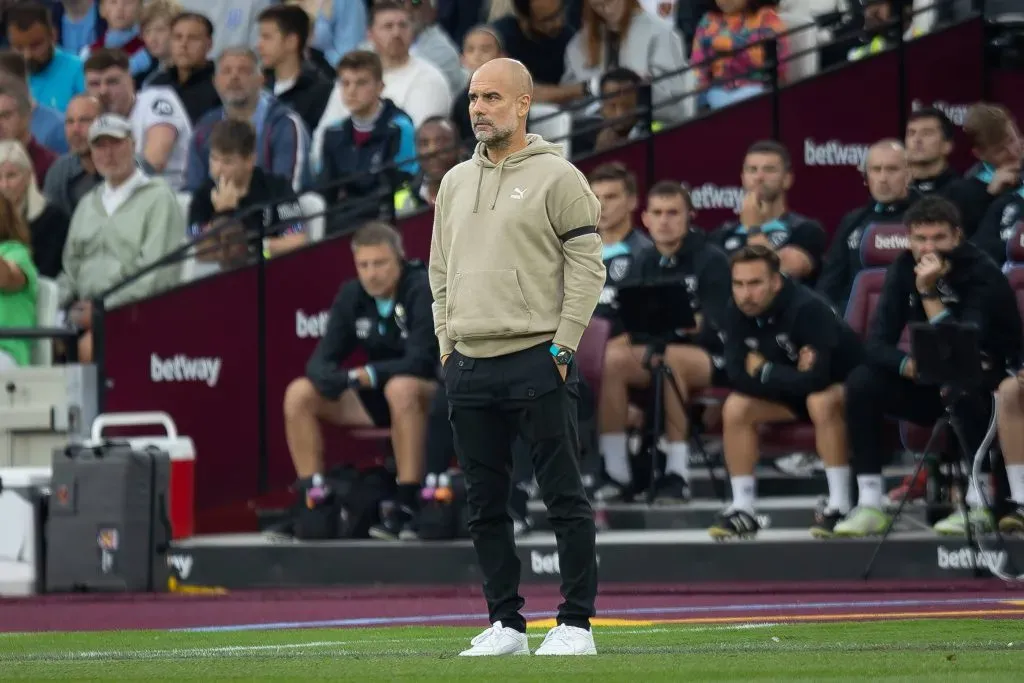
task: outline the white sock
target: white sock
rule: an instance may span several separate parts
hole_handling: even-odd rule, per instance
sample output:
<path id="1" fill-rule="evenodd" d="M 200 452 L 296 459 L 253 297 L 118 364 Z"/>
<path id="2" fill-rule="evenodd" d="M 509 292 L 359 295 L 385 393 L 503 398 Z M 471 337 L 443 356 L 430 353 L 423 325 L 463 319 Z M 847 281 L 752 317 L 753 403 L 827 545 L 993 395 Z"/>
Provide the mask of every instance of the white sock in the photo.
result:
<path id="1" fill-rule="evenodd" d="M 1024 505 L 1024 464 L 1008 464 L 1006 468 L 1008 476 L 1011 495 L 1011 499 L 1019 505 Z"/>
<path id="2" fill-rule="evenodd" d="M 825 471 L 829 488 L 828 508 L 839 512 L 845 515 L 851 510 L 851 471 L 849 466 L 839 466 L 837 467 L 826 467 Z"/>
<path id="3" fill-rule="evenodd" d="M 625 485 L 631 483 L 631 472 L 629 464 L 627 449 L 627 437 L 626 433 L 601 434 L 599 441 L 599 445 L 603 458 L 607 474 L 617 483 Z"/>
<path id="4" fill-rule="evenodd" d="M 736 509 L 743 510 L 751 514 L 754 514 L 756 502 L 756 484 L 755 477 L 751 475 L 731 477 L 731 482 L 733 501 L 731 505 L 731 509 Z"/>
<path id="5" fill-rule="evenodd" d="M 873 474 L 869 475 L 857 475 L 858 495 L 858 506 L 878 509 L 882 509 L 882 493 L 883 479 L 881 474 L 876 475 Z"/>
<path id="6" fill-rule="evenodd" d="M 688 442 L 682 441 L 677 442 L 669 442 L 667 450 L 665 474 L 677 474 L 685 480 L 689 482 L 689 446 Z"/>
<path id="7" fill-rule="evenodd" d="M 965 500 L 969 508 L 976 509 L 985 507 L 983 499 L 978 494 L 974 485 L 974 477 L 968 479 L 967 487 L 967 491 Z M 978 482 L 977 482 L 983 493 L 986 499 L 991 496 L 991 475 L 982 473 Z"/>

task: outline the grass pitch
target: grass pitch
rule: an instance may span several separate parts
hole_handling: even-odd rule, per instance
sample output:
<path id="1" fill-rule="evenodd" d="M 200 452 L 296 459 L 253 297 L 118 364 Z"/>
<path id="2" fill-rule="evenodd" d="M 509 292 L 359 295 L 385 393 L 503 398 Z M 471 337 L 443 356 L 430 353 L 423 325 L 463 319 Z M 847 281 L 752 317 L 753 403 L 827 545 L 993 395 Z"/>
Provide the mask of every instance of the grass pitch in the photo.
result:
<path id="1" fill-rule="evenodd" d="M 208 632 L 135 631 L 23 634 L 0 634 L 0 678 L 4 680 L 277 680 L 410 681 L 627 681 L 637 683 L 660 681 L 835 681 L 839 680 L 932 681 L 1024 681 L 1024 620 L 938 619 L 864 622 L 699 626 L 668 623 L 595 627 L 598 657 L 551 657 L 461 658 L 456 656 L 481 629 L 454 627 L 394 627 L 390 628 Z M 543 628 L 530 628 L 530 647 L 535 649 L 545 633 Z"/>

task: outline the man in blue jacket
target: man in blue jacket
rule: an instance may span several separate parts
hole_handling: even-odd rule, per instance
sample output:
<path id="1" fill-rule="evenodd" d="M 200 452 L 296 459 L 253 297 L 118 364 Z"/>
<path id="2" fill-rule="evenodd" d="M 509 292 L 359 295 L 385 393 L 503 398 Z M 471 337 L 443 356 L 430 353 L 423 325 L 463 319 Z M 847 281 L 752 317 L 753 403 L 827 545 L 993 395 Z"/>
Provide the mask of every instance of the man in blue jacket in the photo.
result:
<path id="1" fill-rule="evenodd" d="M 414 125 L 410 117 L 392 101 L 381 97 L 384 88 L 382 61 L 376 53 L 365 51 L 355 51 L 346 55 L 338 65 L 338 75 L 345 106 L 352 114 L 346 119 L 325 131 L 318 185 L 330 202 L 347 202 L 351 209 L 331 217 L 329 230 L 334 231 L 350 225 L 352 221 L 389 217 L 393 210 L 395 192 L 418 172 Z"/>
<path id="2" fill-rule="evenodd" d="M 248 48 L 229 48 L 219 56 L 215 78 L 215 86 L 223 104 L 202 117 L 195 128 L 190 149 L 186 182 L 186 189 L 194 193 L 209 175 L 210 134 L 215 123 L 226 118 L 231 118 L 250 122 L 257 132 L 257 165 L 268 173 L 288 178 L 294 190 L 299 193 L 310 184 L 308 159 L 309 135 L 300 117 L 292 110 L 263 90 L 263 77 L 256 54 Z"/>

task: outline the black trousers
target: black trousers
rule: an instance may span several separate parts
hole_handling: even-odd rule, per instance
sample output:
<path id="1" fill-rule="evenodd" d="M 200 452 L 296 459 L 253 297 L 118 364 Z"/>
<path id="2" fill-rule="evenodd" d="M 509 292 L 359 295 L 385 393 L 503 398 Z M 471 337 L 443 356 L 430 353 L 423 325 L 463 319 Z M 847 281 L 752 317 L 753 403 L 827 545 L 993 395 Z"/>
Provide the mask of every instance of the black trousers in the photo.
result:
<path id="1" fill-rule="evenodd" d="M 934 386 L 923 386 L 901 376 L 867 365 L 860 365 L 846 379 L 846 414 L 853 469 L 859 474 L 881 474 L 887 454 L 883 449 L 882 431 L 886 417 L 905 420 L 924 426 L 932 426 L 945 412 L 939 388 Z M 973 455 L 983 440 L 991 417 L 992 401 L 990 392 L 981 390 L 976 393 L 962 396 L 955 401 L 953 411 L 963 428 L 966 450 Z"/>
<path id="2" fill-rule="evenodd" d="M 502 625 L 525 631 L 525 620 L 521 613 L 524 601 L 519 592 L 521 565 L 516 548 L 508 505 L 511 489 L 512 445 L 517 436 L 527 445 L 536 477 L 557 542 L 563 601 L 558 608 L 557 622 L 589 629 L 597 588 L 594 512 L 586 495 L 579 470 L 579 437 L 577 421 L 578 371 L 573 363 L 564 382 L 548 350 L 549 343 L 516 353 L 492 358 L 469 358 L 455 351 L 445 365 L 445 381 L 456 452 L 467 482 L 468 525 L 484 579 L 484 592 L 491 622 L 502 621 Z"/>

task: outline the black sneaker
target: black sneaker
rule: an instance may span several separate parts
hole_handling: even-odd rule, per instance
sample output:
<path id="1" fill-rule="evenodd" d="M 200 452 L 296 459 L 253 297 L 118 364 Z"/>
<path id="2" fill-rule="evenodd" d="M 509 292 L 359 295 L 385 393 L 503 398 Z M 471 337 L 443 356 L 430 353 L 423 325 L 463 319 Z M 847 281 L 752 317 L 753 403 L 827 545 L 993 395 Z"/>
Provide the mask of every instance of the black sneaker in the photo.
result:
<path id="1" fill-rule="evenodd" d="M 740 538 L 754 538 L 760 529 L 760 525 L 755 517 L 744 510 L 728 509 L 719 515 L 715 522 L 708 530 L 710 536 L 716 540 L 728 540 Z"/>
<path id="2" fill-rule="evenodd" d="M 999 521 L 998 528 L 1001 533 L 1012 534 L 1024 534 L 1024 504 L 1018 504 L 1015 510 L 1002 517 Z"/>
<path id="3" fill-rule="evenodd" d="M 380 523 L 372 526 L 368 532 L 369 536 L 376 539 L 393 541 L 402 540 L 415 540 L 419 538 L 415 529 L 413 512 L 407 508 L 399 506 L 395 506 L 383 516 Z"/>
<path id="4" fill-rule="evenodd" d="M 825 507 L 819 507 L 815 512 L 815 519 L 810 529 L 810 533 L 813 538 L 822 539 L 833 538 L 835 526 L 846 517 L 844 514 L 836 510 Z"/>
<path id="5" fill-rule="evenodd" d="M 690 499 L 691 495 L 689 486 L 686 480 L 680 475 L 673 473 L 669 473 L 658 479 L 655 485 L 654 503 L 658 505 L 677 505 L 687 503 Z"/>

